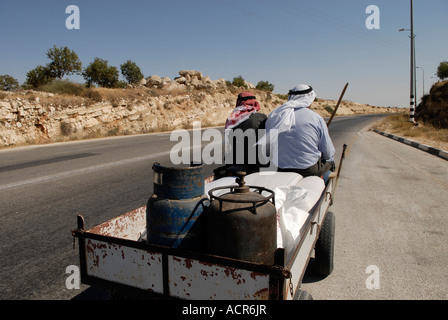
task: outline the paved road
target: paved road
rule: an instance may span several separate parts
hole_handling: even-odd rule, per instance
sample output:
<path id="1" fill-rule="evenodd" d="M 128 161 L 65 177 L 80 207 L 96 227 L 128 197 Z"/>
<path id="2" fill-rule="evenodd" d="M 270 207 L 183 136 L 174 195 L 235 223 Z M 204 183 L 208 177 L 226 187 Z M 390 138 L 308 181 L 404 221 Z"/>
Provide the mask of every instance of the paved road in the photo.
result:
<path id="1" fill-rule="evenodd" d="M 350 147 L 336 193 L 335 203 L 332 209 L 336 216 L 335 268 L 333 273 L 325 279 L 318 277 L 309 267 L 302 287 L 311 293 L 315 299 L 399 299 L 403 300 L 424 299 L 448 299 L 448 253 L 446 245 L 448 241 L 448 162 L 424 152 L 384 137 L 372 132 L 361 130 L 349 142 Z"/>
<path id="2" fill-rule="evenodd" d="M 152 166 L 153 162 L 169 163 L 169 151 L 176 142 L 171 142 L 169 133 L 76 142 L 20 148 L 0 151 L 0 206 L 1 210 L 0 239 L 0 299 L 70 299 L 80 294 L 87 287 L 83 286 L 80 290 L 67 290 L 65 285 L 67 265 L 79 265 L 77 250 L 72 250 L 73 240 L 70 231 L 76 227 L 76 214 L 83 214 L 88 228 L 146 204 L 153 191 L 152 181 L 153 177 Z M 211 174 L 212 168 L 207 169 Z"/>
<path id="3" fill-rule="evenodd" d="M 169 142 L 169 134 L 146 135 L 20 148 L 0 151 L 0 253 L 0 299 L 48 299 L 105 298 L 102 292 L 84 285 L 80 289 L 68 290 L 65 285 L 67 266 L 79 264 L 77 250 L 72 250 L 73 242 L 70 232 L 76 225 L 76 214 L 83 214 L 88 228 L 145 204 L 152 191 L 152 165 L 155 161 L 169 163 L 169 151 L 175 142 Z M 443 253 L 428 256 L 427 243 L 443 245 L 445 221 L 437 212 L 442 211 L 447 189 L 441 172 L 446 172 L 446 162 L 440 162 L 439 167 L 428 169 L 434 179 L 417 204 L 411 206 L 405 199 L 416 198 L 405 189 L 395 187 L 391 194 L 380 174 L 393 177 L 392 181 L 399 186 L 429 181 L 423 172 L 418 179 L 406 174 L 398 174 L 397 170 L 412 171 L 409 167 L 396 166 L 397 157 L 388 155 L 391 151 L 407 159 L 418 159 L 429 166 L 434 158 L 412 148 L 407 155 L 392 150 L 405 147 L 394 141 L 362 130 L 380 116 L 378 116 L 338 117 L 331 125 L 330 132 L 339 156 L 345 142 L 351 146 L 337 192 L 334 210 L 337 214 L 337 260 L 334 274 L 325 279 L 320 279 L 309 273 L 304 284 L 316 298 L 330 299 L 394 297 L 407 299 L 415 297 L 414 293 L 421 293 L 426 284 L 431 285 L 426 291 L 434 291 L 443 297 L 442 284 L 431 286 L 447 279 L 439 277 L 444 259 Z M 388 255 L 407 261 L 414 257 L 438 267 L 435 273 L 426 273 L 425 282 L 405 296 L 396 295 L 388 286 L 400 291 L 387 280 L 389 276 L 401 285 L 418 282 L 414 276 L 421 274 L 413 268 L 403 270 L 378 258 L 387 249 Z M 365 290 L 365 267 L 376 264 L 380 270 L 381 290 Z M 396 196 L 400 199 L 403 220 L 396 217 L 389 219 L 377 219 L 378 210 L 389 218 L 390 203 L 396 204 Z M 424 200 L 433 201 L 431 214 L 415 208 Z M 389 252 L 394 244 L 406 241 L 408 253 L 398 244 L 398 251 Z M 382 164 L 373 163 L 371 172 L 358 169 L 376 159 Z M 359 197 L 360 190 L 371 190 L 368 198 Z M 408 219 L 410 207 L 419 219 Z M 421 241 L 413 245 L 416 234 Z M 372 194 L 383 202 L 373 201 Z M 347 188 L 349 184 L 355 186 L 354 190 Z M 427 228 L 420 229 L 423 222 Z M 208 167 L 210 173 L 215 166 Z M 364 205 L 372 201 L 372 205 Z"/>

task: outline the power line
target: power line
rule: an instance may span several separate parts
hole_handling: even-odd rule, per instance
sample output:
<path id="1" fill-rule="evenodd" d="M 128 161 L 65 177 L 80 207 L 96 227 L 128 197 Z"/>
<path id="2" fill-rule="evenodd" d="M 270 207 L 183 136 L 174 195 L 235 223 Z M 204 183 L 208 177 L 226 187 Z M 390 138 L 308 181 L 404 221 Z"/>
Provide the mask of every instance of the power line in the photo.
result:
<path id="1" fill-rule="evenodd" d="M 273 7 L 295 17 L 303 17 L 304 19 L 331 30 L 336 31 L 362 39 L 396 51 L 404 54 L 409 52 L 408 45 L 397 43 L 397 41 L 376 32 L 366 32 L 365 25 L 360 26 L 346 21 L 334 16 L 321 11 L 313 7 L 306 5 L 303 1 L 299 2 L 291 0 L 282 1 L 282 0 L 273 1 L 265 0 L 258 0 L 262 5 Z M 418 49 L 417 51 L 420 59 L 421 58 L 437 61 L 431 52 L 431 58 L 425 50 Z M 285 21 L 289 21 L 287 18 Z"/>

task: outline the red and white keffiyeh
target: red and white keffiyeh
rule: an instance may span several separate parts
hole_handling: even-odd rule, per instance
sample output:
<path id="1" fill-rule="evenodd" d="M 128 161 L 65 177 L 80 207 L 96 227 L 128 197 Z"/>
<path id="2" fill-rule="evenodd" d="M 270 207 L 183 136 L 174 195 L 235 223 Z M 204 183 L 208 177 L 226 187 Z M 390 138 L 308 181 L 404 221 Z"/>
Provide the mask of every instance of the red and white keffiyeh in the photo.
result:
<path id="1" fill-rule="evenodd" d="M 251 114 L 260 110 L 260 106 L 255 97 L 251 92 L 243 92 L 238 95 L 237 104 L 236 102 L 236 107 L 228 118 L 225 125 L 225 129 L 231 129 L 237 126 L 243 122 L 248 119 Z"/>

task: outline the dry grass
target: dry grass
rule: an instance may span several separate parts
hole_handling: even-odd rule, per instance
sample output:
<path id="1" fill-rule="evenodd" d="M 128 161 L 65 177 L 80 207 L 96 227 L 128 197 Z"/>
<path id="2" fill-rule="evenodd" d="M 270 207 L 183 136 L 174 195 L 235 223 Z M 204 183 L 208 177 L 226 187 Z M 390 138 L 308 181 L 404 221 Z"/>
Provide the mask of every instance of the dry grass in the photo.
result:
<path id="1" fill-rule="evenodd" d="M 380 121 L 373 126 L 373 128 L 381 131 L 400 136 L 430 146 L 447 151 L 448 151 L 448 129 L 439 129 L 423 123 L 418 123 L 418 127 L 409 121 L 409 115 L 407 114 L 397 114 L 389 116 Z"/>

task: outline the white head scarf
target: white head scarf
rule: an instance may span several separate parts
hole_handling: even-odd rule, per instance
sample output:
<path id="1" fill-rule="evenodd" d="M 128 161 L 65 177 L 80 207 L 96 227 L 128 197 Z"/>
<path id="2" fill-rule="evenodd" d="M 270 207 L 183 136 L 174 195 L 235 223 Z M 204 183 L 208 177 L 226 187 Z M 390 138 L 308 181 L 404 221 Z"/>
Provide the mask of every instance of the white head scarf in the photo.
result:
<path id="1" fill-rule="evenodd" d="M 272 111 L 269 116 L 266 125 L 266 133 L 264 137 L 259 140 L 257 144 L 262 145 L 266 144 L 266 139 L 269 134 L 269 143 L 272 144 L 276 142 L 279 134 L 282 132 L 289 131 L 295 123 L 295 119 L 294 110 L 309 107 L 314 102 L 316 95 L 311 86 L 303 84 L 299 84 L 289 91 L 288 101 L 284 104 Z"/>

